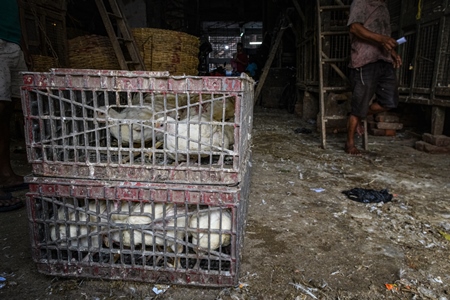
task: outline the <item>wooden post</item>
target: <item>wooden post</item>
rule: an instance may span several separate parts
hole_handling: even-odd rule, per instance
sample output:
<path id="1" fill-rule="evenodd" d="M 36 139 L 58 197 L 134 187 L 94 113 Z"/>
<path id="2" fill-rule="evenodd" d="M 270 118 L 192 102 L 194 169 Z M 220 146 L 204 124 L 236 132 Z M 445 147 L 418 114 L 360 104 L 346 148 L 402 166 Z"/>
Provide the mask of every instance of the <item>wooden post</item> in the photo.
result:
<path id="1" fill-rule="evenodd" d="M 433 106 L 432 109 L 432 118 L 431 123 L 432 121 L 431 128 L 431 134 L 436 135 L 440 135 L 443 133 L 445 117 L 445 107 Z"/>

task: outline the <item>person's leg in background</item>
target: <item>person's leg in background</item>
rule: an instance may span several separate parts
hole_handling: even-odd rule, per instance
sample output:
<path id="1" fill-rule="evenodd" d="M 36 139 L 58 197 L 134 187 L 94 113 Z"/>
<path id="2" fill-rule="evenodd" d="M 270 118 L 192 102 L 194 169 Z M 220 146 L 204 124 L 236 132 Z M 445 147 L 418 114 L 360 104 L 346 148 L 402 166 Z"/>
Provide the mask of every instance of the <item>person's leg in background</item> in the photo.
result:
<path id="1" fill-rule="evenodd" d="M 22 176 L 16 174 L 13 169 L 11 163 L 10 149 L 11 133 L 10 127 L 11 118 L 13 111 L 13 104 L 12 100 L 19 101 L 20 97 L 20 76 L 19 71 L 25 71 L 27 70 L 23 55 L 18 45 L 0 40 L 1 43 L 0 48 L 0 211 L 8 211 L 23 206 L 23 201 L 12 196 L 10 192 L 13 191 L 26 188 Z"/>

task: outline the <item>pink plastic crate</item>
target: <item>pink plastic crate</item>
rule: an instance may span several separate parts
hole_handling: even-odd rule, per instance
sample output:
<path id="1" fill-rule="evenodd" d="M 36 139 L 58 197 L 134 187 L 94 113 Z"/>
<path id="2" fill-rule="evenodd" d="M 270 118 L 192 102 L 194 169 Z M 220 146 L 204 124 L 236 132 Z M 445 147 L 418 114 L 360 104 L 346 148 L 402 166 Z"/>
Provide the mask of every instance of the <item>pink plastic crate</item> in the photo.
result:
<path id="1" fill-rule="evenodd" d="M 180 183 L 235 185 L 241 181 L 250 153 L 253 107 L 254 81 L 247 76 L 237 77 L 222 77 L 170 76 L 165 72 L 98 70 L 53 69 L 48 73 L 23 73 L 22 99 L 25 121 L 27 156 L 34 175 L 52 177 Z M 203 118 L 197 117 L 201 113 Z"/>
<path id="2" fill-rule="evenodd" d="M 32 255 L 39 272 L 54 276 L 77 277 L 205 286 L 232 286 L 238 283 L 239 269 L 247 212 L 250 172 L 246 172 L 244 183 L 235 187 L 134 182 L 113 183 L 109 181 L 42 177 L 25 177 L 30 184 L 30 190 L 27 194 L 27 208 L 31 233 Z"/>

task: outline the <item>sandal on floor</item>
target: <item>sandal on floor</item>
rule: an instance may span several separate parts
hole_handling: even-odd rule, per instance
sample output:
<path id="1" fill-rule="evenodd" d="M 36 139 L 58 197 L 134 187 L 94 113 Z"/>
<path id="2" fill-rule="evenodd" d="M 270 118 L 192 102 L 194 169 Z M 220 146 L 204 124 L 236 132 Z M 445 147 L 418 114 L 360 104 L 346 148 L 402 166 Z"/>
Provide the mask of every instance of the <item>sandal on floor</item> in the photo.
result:
<path id="1" fill-rule="evenodd" d="M 7 192 L 12 192 L 16 191 L 29 189 L 29 184 L 27 183 L 22 183 L 18 184 L 9 186 L 4 186 L 0 187 L 4 192 L 9 193 Z"/>
<path id="2" fill-rule="evenodd" d="M 0 212 L 5 212 L 10 211 L 21 208 L 24 204 L 22 200 L 13 196 L 12 195 L 11 193 L 7 192 L 4 194 L 6 195 L 0 196 Z"/>

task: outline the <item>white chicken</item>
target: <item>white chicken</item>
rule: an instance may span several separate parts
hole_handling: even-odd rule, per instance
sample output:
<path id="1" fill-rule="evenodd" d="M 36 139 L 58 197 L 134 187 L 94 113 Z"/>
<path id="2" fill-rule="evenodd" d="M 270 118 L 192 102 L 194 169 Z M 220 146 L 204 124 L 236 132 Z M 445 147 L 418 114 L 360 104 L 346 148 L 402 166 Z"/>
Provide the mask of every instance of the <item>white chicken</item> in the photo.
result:
<path id="1" fill-rule="evenodd" d="M 101 217 L 104 213 L 106 209 L 106 204 L 103 202 L 99 202 L 99 211 L 97 212 L 96 203 L 93 201 L 89 203 L 87 211 L 82 208 L 77 211 L 73 206 L 68 207 L 62 206 L 57 210 L 57 216 L 53 217 L 52 220 L 64 220 L 64 223 L 57 222 L 57 224 L 52 223 L 50 226 L 50 235 L 52 240 L 57 242 L 62 246 L 67 246 L 67 241 L 69 242 L 69 246 L 84 248 L 88 248 L 90 240 L 92 248 L 99 248 L 102 239 L 98 236 L 102 226 L 92 225 L 87 225 L 100 222 L 106 222 L 105 218 Z M 67 220 L 65 215 L 65 209 L 67 209 L 68 213 Z M 66 222 L 68 220 L 71 222 Z"/>
<path id="2" fill-rule="evenodd" d="M 110 134 L 117 139 L 119 144 L 125 145 L 134 144 L 144 144 L 154 139 L 155 141 L 163 137 L 161 136 L 154 136 L 153 125 L 152 121 L 154 112 L 150 107 L 127 107 L 123 110 L 119 112 L 112 108 L 113 107 L 107 108 L 104 106 L 98 108 L 97 117 L 99 122 L 107 122 Z"/>
<path id="3" fill-rule="evenodd" d="M 189 222 L 189 230 L 192 235 L 193 250 L 199 254 L 208 252 L 210 253 L 222 247 L 228 246 L 231 242 L 231 237 L 230 233 L 232 226 L 232 221 L 231 212 L 228 210 L 203 210 L 191 216 Z M 198 258 L 194 269 L 198 269 L 201 258 Z"/>
<path id="4" fill-rule="evenodd" d="M 200 103 L 200 95 L 196 94 L 191 97 L 188 105 L 187 106 L 189 109 L 189 114 L 190 116 L 201 114 L 208 117 L 212 120 L 219 122 L 224 122 L 231 119 L 234 119 L 235 115 L 235 97 L 222 95 L 223 94 L 202 94 Z"/>
<path id="5" fill-rule="evenodd" d="M 173 252 L 177 254 L 176 261 L 174 258 L 174 267 L 179 267 L 181 266 L 179 254 L 183 251 L 184 241 L 187 234 L 187 220 L 185 211 L 183 209 L 172 204 L 163 204 L 159 203 L 155 205 L 155 217 L 154 221 L 155 243 L 156 245 L 164 247 L 165 246 Z M 158 211 L 156 210 L 156 206 L 159 206 Z M 166 207 L 165 212 L 164 211 L 164 206 Z"/>
<path id="6" fill-rule="evenodd" d="M 130 211 L 133 211 L 136 204 L 124 201 L 119 204 L 115 203 L 114 208 L 110 215 L 110 221 L 111 219 L 109 234 L 104 236 L 104 242 L 106 247 L 110 247 L 111 244 L 116 243 L 120 244 L 123 239 L 123 229 L 113 224 L 128 224 L 128 219 L 130 215 Z M 126 240 L 122 242 L 124 246 L 130 246 L 130 240 Z"/>
<path id="7" fill-rule="evenodd" d="M 189 115 L 191 116 L 201 114 L 208 116 L 213 120 L 220 122 L 223 122 L 235 117 L 235 96 L 231 96 L 223 94 L 210 94 L 206 93 L 201 95 L 197 93 L 190 94 L 184 93 L 175 93 L 177 94 L 166 93 L 162 94 L 138 93 L 131 98 L 131 104 L 137 106 L 143 106 L 148 107 L 155 112 L 155 119 L 162 117 L 161 113 L 162 113 L 176 119 L 184 119 Z"/>
<path id="8" fill-rule="evenodd" d="M 230 146 L 234 145 L 235 141 L 234 133 L 235 127 L 233 124 L 224 124 L 224 133 L 228 139 L 229 143 L 229 148 L 231 149 L 232 147 Z"/>
<path id="9" fill-rule="evenodd" d="M 175 253 L 182 253 L 184 242 L 184 238 L 186 234 L 186 216 L 184 212 L 177 212 L 177 208 L 172 204 L 155 203 L 157 204 L 146 203 L 141 205 L 137 204 L 132 207 L 128 216 L 121 214 L 120 217 L 116 214 L 112 215 L 111 219 L 114 223 L 131 225 L 132 229 L 115 230 L 111 235 L 113 241 L 119 243 L 121 242 L 123 246 L 131 247 L 133 241 L 134 246 L 145 244 L 151 246 L 163 246 L 165 245 Z M 174 265 L 180 266 L 180 260 L 178 257 Z M 122 212 L 126 212 L 129 208 L 127 206 L 122 208 Z"/>
<path id="10" fill-rule="evenodd" d="M 168 151 L 167 155 L 174 160 L 178 162 L 187 161 L 188 158 L 199 161 L 201 157 L 206 157 L 214 155 L 219 155 L 225 153 L 229 152 L 230 143 L 227 135 L 222 132 L 221 126 L 215 125 L 206 117 L 202 115 L 196 115 L 180 121 L 177 121 L 171 117 L 161 118 L 156 120 L 158 128 L 163 131 L 165 135 L 164 140 L 164 148 Z M 221 155 L 221 162 L 224 157 Z"/>

